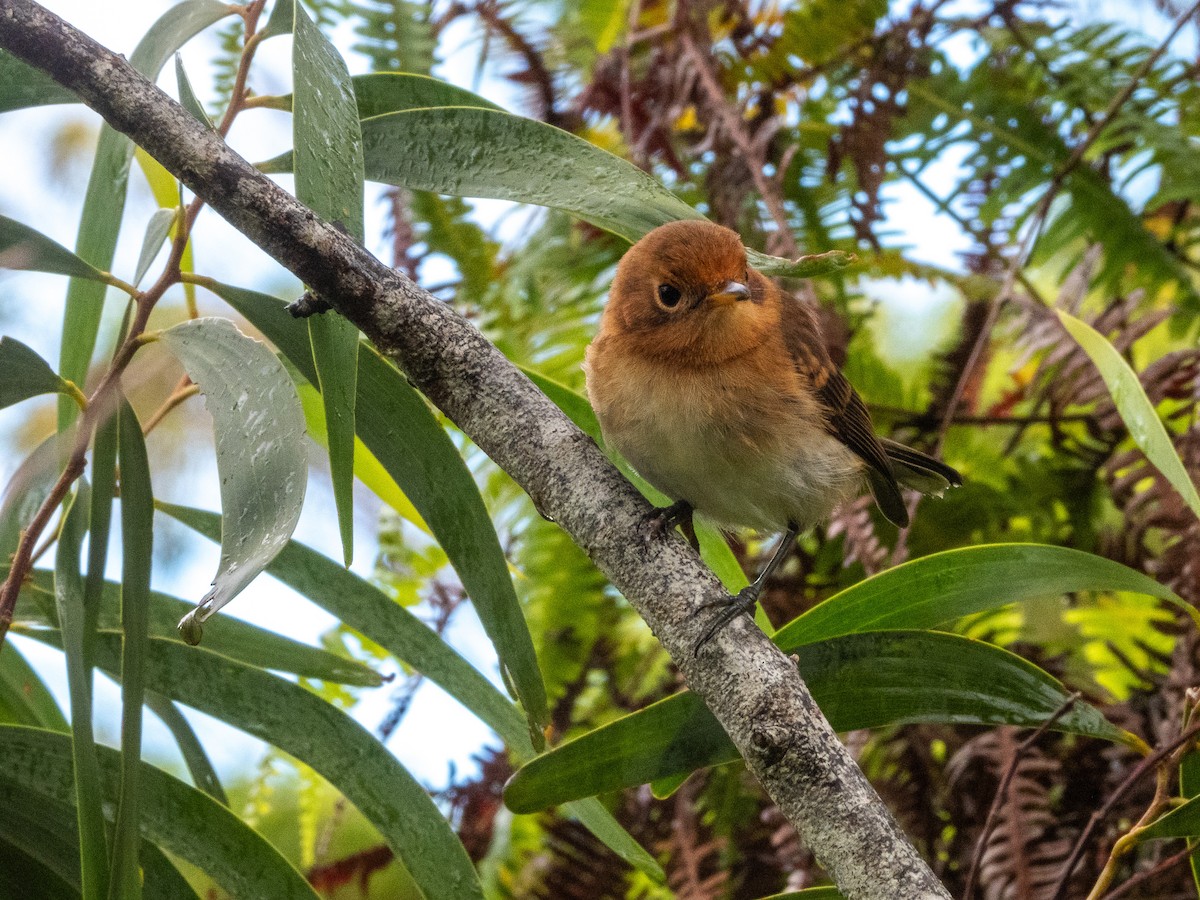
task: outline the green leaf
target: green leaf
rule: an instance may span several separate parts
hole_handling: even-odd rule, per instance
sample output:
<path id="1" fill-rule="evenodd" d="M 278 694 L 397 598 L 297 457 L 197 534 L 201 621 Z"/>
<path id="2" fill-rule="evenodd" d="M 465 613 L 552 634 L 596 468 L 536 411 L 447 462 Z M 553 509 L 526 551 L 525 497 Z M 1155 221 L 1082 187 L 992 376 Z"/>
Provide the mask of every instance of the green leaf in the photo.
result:
<path id="1" fill-rule="evenodd" d="M 140 843 L 141 767 L 143 720 L 145 649 L 148 638 L 148 613 L 153 542 L 153 498 L 148 461 L 141 426 L 131 406 L 122 397 L 118 413 L 118 455 L 121 477 L 122 559 L 121 605 L 122 645 L 120 672 L 122 688 L 121 747 L 122 762 L 119 796 L 113 839 L 111 878 L 109 888 L 109 900 L 136 900 L 141 894 L 138 852 Z"/>
<path id="2" fill-rule="evenodd" d="M 271 564 L 267 571 L 440 686 L 497 733 L 519 760 L 528 760 L 535 753 L 521 714 L 496 688 L 428 626 L 373 585 L 310 548 L 292 540 Z M 625 860 L 660 881 L 663 871 L 649 855 L 596 800 L 586 800 L 568 804 L 565 809 Z M 161 503 L 159 509 L 214 541 L 220 534 L 219 517 L 212 513 Z"/>
<path id="3" fill-rule="evenodd" d="M 280 671 L 332 683 L 371 687 L 382 684 L 382 676 L 364 664 L 293 640 L 233 617 L 220 617 L 205 625 L 205 646 L 214 652 L 260 668 Z M 149 631 L 156 638 L 179 641 L 177 623 L 194 605 L 158 592 L 151 592 Z M 98 597 L 98 626 L 105 631 L 119 631 L 120 584 L 105 581 Z M 58 628 L 58 623 L 31 609 L 18 605 L 17 631 L 26 631 L 33 627 Z M 22 597 L 35 592 L 47 592 L 47 574 L 35 569 L 22 592 Z M 220 540 L 220 516 L 210 513 L 203 513 L 211 523 L 211 537 Z M 163 503 L 162 508 L 170 515 L 175 508 Z"/>
<path id="4" fill-rule="evenodd" d="M 1141 830 L 1134 832 L 1135 838 L 1140 841 L 1174 838 L 1188 838 L 1200 836 L 1200 798 L 1195 797 L 1165 814 Z"/>
<path id="5" fill-rule="evenodd" d="M 141 763 L 141 775 L 144 799 L 141 824 L 145 838 L 198 867 L 232 896 L 269 898 L 276 900 L 317 900 L 317 895 L 300 874 L 268 842 L 226 808 L 199 791 L 152 766 Z M 0 752 L 5 760 L 5 778 L 63 804 L 74 800 L 69 739 L 51 732 L 13 726 L 0 726 Z M 120 769 L 119 753 L 104 747 L 97 747 L 105 790 L 95 798 L 115 801 Z"/>
<path id="6" fill-rule="evenodd" d="M 175 52 L 175 71 L 180 103 L 188 112 L 209 130 L 215 130 L 214 126 L 196 95 L 184 68 L 181 55 Z"/>
<path id="7" fill-rule="evenodd" d="M 461 900 L 482 895 L 474 868 L 461 843 L 427 792 L 369 732 L 342 711 L 296 684 L 198 648 L 151 638 L 147 650 L 147 684 L 156 691 L 216 717 L 267 742 L 305 762 L 334 785 L 376 827 L 429 900 Z M 111 672 L 117 667 L 117 643 L 103 634 L 97 643 L 97 664 Z"/>
<path id="8" fill-rule="evenodd" d="M 843 896 L 836 887 L 822 886 L 798 891 L 772 895 L 761 900 L 844 900 Z"/>
<path id="9" fill-rule="evenodd" d="M 35 448 L 16 470 L 5 489 L 0 506 L 0 565 L 6 567 L 18 546 L 22 530 L 28 526 L 58 478 L 63 466 L 64 454 L 69 454 L 72 436 L 68 434 L 57 434 L 49 437 Z"/>
<path id="10" fill-rule="evenodd" d="M 669 221 L 705 218 L 636 166 L 577 136 L 551 125 L 498 110 L 471 105 L 408 109 L 369 117 L 361 122 L 367 178 L 412 189 L 459 196 L 500 199 L 561 209 L 632 242 Z M 839 271 L 852 263 L 855 257 L 838 250 L 790 261 L 749 250 L 749 263 L 764 273 L 783 276 L 810 277 Z M 292 167 L 288 153 L 259 165 L 262 172 L 285 173 Z"/>
<path id="11" fill-rule="evenodd" d="M 533 646 L 494 527 L 474 481 L 454 445 L 419 394 L 408 383 L 402 373 L 369 346 L 360 346 L 356 425 L 360 437 L 415 506 L 447 554 L 473 604 L 529 720 L 530 737 L 536 748 L 543 742 L 542 729 L 548 718 L 544 687 Z M 316 379 L 303 325 L 290 317 L 276 298 L 214 282 L 210 287 L 273 342 L 311 384 Z"/>
<path id="12" fill-rule="evenodd" d="M 1181 761 L 1179 770 L 1180 790 L 1182 797 L 1190 801 L 1200 795 L 1200 751 L 1192 750 L 1185 755 Z M 1191 853 L 1189 861 L 1194 883 L 1200 893 L 1200 847 Z"/>
<path id="13" fill-rule="evenodd" d="M 432 532 L 412 503 L 376 458 L 356 436 L 354 475 L 382 501 L 387 504 L 400 516 L 432 536 Z M 327 447 L 328 438 L 323 405 L 319 391 L 306 382 L 296 385 L 305 416 L 307 430 L 310 438 L 319 445 Z M 297 372 L 293 378 L 303 379 Z"/>
<path id="14" fill-rule="evenodd" d="M 158 717 L 174 738 L 196 787 L 226 807 L 229 803 L 214 767 L 197 735 L 184 715 L 172 701 L 153 691 L 147 691 L 145 698 L 146 706 Z"/>
<path id="15" fill-rule="evenodd" d="M 47 272 L 103 282 L 107 279 L 103 273 L 66 248 L 37 231 L 13 219 L 0 215 L 0 269 Z"/>
<path id="16" fill-rule="evenodd" d="M 176 209 L 159 208 L 151 217 L 147 225 L 132 284 L 138 286 L 159 252 L 171 229 L 176 216 Z"/>
<path id="17" fill-rule="evenodd" d="M 439 79 L 414 73 L 394 72 L 379 72 L 355 76 L 352 79 L 359 120 L 392 112 L 431 107 L 470 107 L 499 110 L 501 107 L 470 91 Z M 290 152 L 264 165 L 290 170 L 293 160 Z M 293 99 L 292 94 L 279 98 L 281 109 L 292 110 Z"/>
<path id="18" fill-rule="evenodd" d="M 6 51 L 0 50 L 0 113 L 45 105 L 81 102 L 76 95 L 56 82 L 46 73 L 23 62 Z"/>
<path id="19" fill-rule="evenodd" d="M 370 583 L 307 546 L 291 540 L 266 571 L 433 681 L 487 724 L 517 753 L 529 755 L 533 750 L 521 716 L 511 702 L 421 620 Z M 159 509 L 213 541 L 220 533 L 220 517 L 212 513 L 163 503 Z"/>
<path id="20" fill-rule="evenodd" d="M 69 732 L 69 726 L 48 688 L 15 646 L 8 642 L 0 654 L 0 718 L 7 723 L 47 728 L 51 730 Z"/>
<path id="21" fill-rule="evenodd" d="M 933 722 L 960 724 L 1037 726 L 1055 714 L 1069 697 L 1061 684 L 1038 667 L 1003 649 L 967 638 L 937 632 L 885 631 L 845 636 L 798 647 L 799 667 L 818 705 L 836 730 L 845 731 L 904 723 Z M 505 789 L 505 802 L 515 812 L 530 812 L 573 799 L 637 785 L 738 759 L 737 751 L 711 713 L 694 694 L 680 693 L 551 750 L 519 770 Z M 1094 707 L 1079 702 L 1054 725 L 1057 730 L 1126 743 L 1131 737 L 1108 722 Z"/>
<path id="22" fill-rule="evenodd" d="M 82 489 L 69 500 L 57 545 L 54 579 L 54 590 L 58 614 L 62 627 L 62 645 L 66 660 L 70 708 L 73 779 L 79 824 L 82 889 L 85 898 L 107 897 L 110 877 L 109 859 L 103 813 L 101 807 L 100 774 L 93 733 L 92 674 L 88 651 L 92 636 L 88 633 L 83 605 L 84 589 L 80 568 L 80 551 L 85 532 L 89 498 Z M 5 773 L 12 777 L 11 768 Z"/>
<path id="23" fill-rule="evenodd" d="M 65 383 L 37 353 L 23 343 L 10 337 L 0 337 L 0 409 L 41 394 L 67 390 Z"/>
<path id="24" fill-rule="evenodd" d="M 1060 320 L 1097 367 L 1134 442 L 1149 460 L 1178 492 L 1196 515 L 1200 517 L 1200 497 L 1162 422 L 1146 394 L 1137 375 L 1110 342 L 1088 324 L 1061 310 L 1056 310 Z"/>
<path id="25" fill-rule="evenodd" d="M 186 640 L 199 640 L 201 624 L 252 581 L 288 541 L 299 517 L 307 481 L 307 455 L 304 443 L 304 419 L 294 385 L 280 363 L 266 346 L 243 335 L 227 319 L 205 318 L 184 322 L 162 333 L 161 337 L 206 397 L 206 405 L 213 418 L 224 521 L 221 561 L 212 587 L 195 610 L 179 624 Z"/>
<path id="26" fill-rule="evenodd" d="M 339 223 L 358 244 L 363 241 L 363 149 L 353 88 L 344 60 L 295 0 L 293 58 L 294 95 L 293 110 L 294 163 L 297 198 L 325 220 Z M 310 317 L 307 322 L 328 431 L 328 447 L 332 482 L 345 564 L 349 566 L 353 557 L 355 408 L 359 335 L 356 327 L 342 316 L 327 314 Z"/>
<path id="27" fill-rule="evenodd" d="M 931 628 L 971 614 L 1009 604 L 1082 591 L 1131 591 L 1182 604 L 1174 593 L 1151 578 L 1117 562 L 1069 548 L 1038 544 L 993 544 L 946 551 L 907 562 L 865 580 L 829 598 L 779 629 L 773 639 L 785 651 L 816 641 L 847 634 L 878 630 Z"/>
<path id="28" fill-rule="evenodd" d="M 70 886 L 67 896 L 77 899 L 81 896 L 78 851 L 78 834 L 73 807 L 22 785 L 0 779 L 0 807 L 6 812 L 0 819 L 0 843 L 6 842 L 46 867 L 45 878 L 53 871 L 51 882 Z M 142 841 L 139 849 L 143 883 L 143 896 L 150 900 L 177 900 L 197 897 L 188 883 L 156 845 Z M 35 885 L 28 881 L 19 892 L 6 893 L 0 881 L 0 896 L 25 898 L 31 896 L 29 889 Z M 5 867 L 0 860 L 0 871 Z"/>
<path id="29" fill-rule="evenodd" d="M 75 250 L 79 257 L 101 270 L 111 270 L 124 208 L 133 145 L 125 136 L 103 124 L 83 205 Z M 216 0 L 185 0 L 169 8 L 148 31 L 130 56 L 130 63 L 151 81 L 155 81 L 164 64 L 179 47 L 205 28 L 232 12 L 230 7 Z M 76 384 L 84 384 L 95 348 L 106 288 L 90 281 L 72 280 L 68 288 L 58 369 L 64 378 Z M 77 409 L 73 403 L 59 402 L 59 430 L 76 420 Z"/>

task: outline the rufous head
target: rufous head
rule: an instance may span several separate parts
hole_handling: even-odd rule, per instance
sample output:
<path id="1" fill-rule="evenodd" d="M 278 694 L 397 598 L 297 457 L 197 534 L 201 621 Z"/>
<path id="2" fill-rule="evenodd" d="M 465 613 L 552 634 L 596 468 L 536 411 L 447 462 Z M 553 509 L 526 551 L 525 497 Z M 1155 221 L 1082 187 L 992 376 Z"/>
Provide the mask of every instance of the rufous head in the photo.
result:
<path id="1" fill-rule="evenodd" d="M 604 332 L 646 355 L 699 363 L 714 362 L 739 354 L 747 343 L 758 341 L 778 316 L 772 300 L 776 289 L 770 281 L 748 266 L 745 250 L 737 233 L 703 219 L 671 222 L 653 230 L 631 247 L 620 261 L 604 315 Z"/>

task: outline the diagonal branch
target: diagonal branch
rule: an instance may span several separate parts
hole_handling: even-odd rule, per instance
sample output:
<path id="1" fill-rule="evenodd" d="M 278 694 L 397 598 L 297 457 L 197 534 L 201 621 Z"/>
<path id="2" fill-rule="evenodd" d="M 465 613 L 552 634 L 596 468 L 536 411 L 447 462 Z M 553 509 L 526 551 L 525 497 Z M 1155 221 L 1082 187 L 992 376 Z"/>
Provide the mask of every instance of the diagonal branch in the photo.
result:
<path id="1" fill-rule="evenodd" d="M 644 525 L 650 506 L 586 437 L 470 324 L 401 274 L 384 265 L 261 174 L 119 57 L 30 0 L 0 0 L 0 46 L 48 73 L 150 153 L 229 222 L 338 308 L 480 447 L 526 490 L 539 510 L 562 526 L 644 617 L 678 665 L 691 687 L 713 711 L 755 774 L 850 900 L 949 898 L 907 840 L 817 708 L 793 663 L 745 619 L 722 631 L 696 659 L 691 650 L 709 621 L 697 612 L 705 602 L 724 596 L 722 586 L 684 542 L 671 535 L 654 535 Z"/>

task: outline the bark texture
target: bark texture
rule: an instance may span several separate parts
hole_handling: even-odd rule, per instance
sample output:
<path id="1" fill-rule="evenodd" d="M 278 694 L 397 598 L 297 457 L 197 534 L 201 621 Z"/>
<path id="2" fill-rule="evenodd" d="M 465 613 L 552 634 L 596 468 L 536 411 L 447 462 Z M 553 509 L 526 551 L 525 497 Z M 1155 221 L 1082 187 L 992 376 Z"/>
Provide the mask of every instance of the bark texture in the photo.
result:
<path id="1" fill-rule="evenodd" d="M 0 47 L 48 73 L 153 156 L 215 210 L 345 315 L 481 448 L 526 490 L 540 511 L 563 527 L 642 615 L 679 666 L 688 683 L 716 715 L 754 773 L 849 899 L 859 900 L 915 900 L 950 897 L 912 847 L 818 709 L 794 664 L 744 617 L 725 629 L 694 658 L 691 650 L 713 613 L 696 615 L 701 604 L 723 596 L 723 587 L 678 535 L 654 536 L 644 524 L 651 507 L 581 432 L 468 322 L 333 228 L 260 173 L 120 58 L 30 0 L 0 0 Z"/>

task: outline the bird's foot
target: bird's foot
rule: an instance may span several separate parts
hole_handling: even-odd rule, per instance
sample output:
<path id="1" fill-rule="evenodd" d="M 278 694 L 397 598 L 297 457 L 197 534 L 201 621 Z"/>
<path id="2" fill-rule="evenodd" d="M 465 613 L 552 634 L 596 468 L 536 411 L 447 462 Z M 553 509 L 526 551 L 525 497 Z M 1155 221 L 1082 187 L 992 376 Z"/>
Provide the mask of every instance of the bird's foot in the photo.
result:
<path id="1" fill-rule="evenodd" d="M 753 614 L 761 591 L 761 584 L 753 583 L 744 588 L 735 596 L 728 596 L 721 599 L 708 602 L 701 607 L 701 611 L 711 608 L 721 608 L 721 613 L 696 643 L 693 649 L 693 655 L 697 656 L 706 643 L 738 616 L 746 613 Z"/>
<path id="2" fill-rule="evenodd" d="M 646 519 L 646 523 L 652 533 L 657 537 L 663 537 L 676 527 L 680 527 L 693 549 L 699 550 L 698 541 L 695 533 L 693 519 L 694 508 L 688 501 L 680 500 L 667 507 L 656 508 Z"/>

